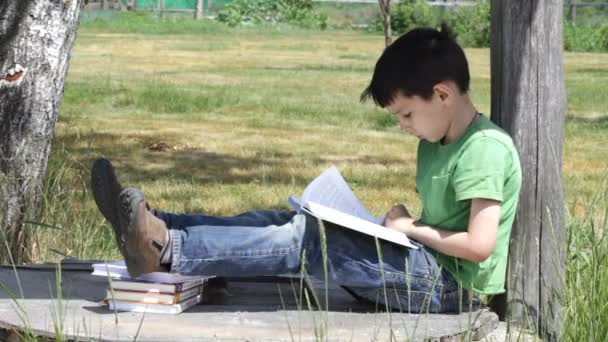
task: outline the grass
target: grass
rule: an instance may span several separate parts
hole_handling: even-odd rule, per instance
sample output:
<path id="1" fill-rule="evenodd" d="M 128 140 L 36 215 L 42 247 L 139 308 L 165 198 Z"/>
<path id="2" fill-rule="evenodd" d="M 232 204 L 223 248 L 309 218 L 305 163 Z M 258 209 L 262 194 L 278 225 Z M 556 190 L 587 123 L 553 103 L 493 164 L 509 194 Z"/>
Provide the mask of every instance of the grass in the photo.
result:
<path id="1" fill-rule="evenodd" d="M 599 192 L 588 205 L 589 216 L 582 218 L 570 217 L 566 269 L 566 290 L 564 294 L 564 302 L 567 303 L 565 314 L 565 338 L 570 341 L 595 340 L 604 340 L 608 335 L 608 307 L 607 303 L 608 293 L 604 284 L 608 280 L 604 271 L 608 258 L 608 233 L 606 229 L 608 221 L 608 190 L 603 192 Z"/>
<path id="2" fill-rule="evenodd" d="M 286 194 L 301 191 L 304 185 L 330 163 L 336 163 L 376 214 L 381 214 L 391 202 L 406 202 L 416 209 L 418 205 L 413 189 L 415 139 L 401 134 L 388 114 L 368 104 L 362 105 L 356 100 L 369 79 L 374 62 L 382 48 L 382 40 L 373 35 L 348 31 L 333 31 L 329 34 L 315 31 L 289 30 L 278 36 L 264 34 L 272 28 L 221 30 L 208 34 L 177 35 L 113 34 L 85 25 L 80 31 L 67 84 L 55 145 L 60 144 L 80 162 L 85 163 L 98 155 L 107 155 L 116 162 L 123 182 L 143 186 L 156 205 L 179 211 L 204 211 L 214 214 L 228 214 L 256 207 L 284 207 Z M 606 170 L 605 163 L 608 151 L 593 147 L 605 136 L 608 99 L 600 94 L 608 82 L 607 56 L 602 54 L 566 54 L 568 98 L 564 169 L 568 203 L 580 203 L 577 213 L 584 214 L 583 202 L 575 199 L 590 197 Z M 486 49 L 469 49 L 468 54 L 473 75 L 472 96 L 483 112 L 489 112 L 489 55 Z M 160 143 L 168 147 L 163 152 L 152 151 L 150 147 Z M 270 194 L 256 200 L 247 197 L 254 193 Z"/>
<path id="3" fill-rule="evenodd" d="M 36 232 L 31 254 L 34 260 L 52 261 L 68 256 L 90 259 L 120 259 L 110 230 L 94 206 L 89 190 L 89 166 L 94 157 L 108 156 L 115 164 L 121 183 L 143 188 L 153 206 L 176 212 L 203 212 L 214 215 L 230 215 L 254 208 L 285 208 L 288 195 L 301 193 L 307 182 L 332 163 L 337 165 L 362 202 L 377 216 L 395 203 L 405 203 L 417 213 L 420 208 L 414 189 L 416 139 L 399 132 L 390 115 L 368 104 L 359 104 L 358 96 L 370 78 L 374 62 L 382 50 L 382 36 L 359 32 L 334 30 L 326 32 L 278 27 L 266 27 L 231 29 L 206 21 L 156 21 L 144 16 L 126 14 L 132 17 L 114 22 L 94 21 L 82 23 L 73 53 L 47 175 L 41 220 L 27 226 Z M 588 340 L 602 340 L 606 335 L 608 293 L 603 289 L 607 250 L 604 234 L 606 223 L 606 178 L 608 150 L 605 146 L 608 129 L 608 98 L 602 94 L 608 85 L 608 54 L 566 53 L 565 62 L 568 103 L 564 152 L 564 179 L 570 215 L 565 300 L 566 314 L 566 336 L 570 341 L 586 335 Z M 472 98 L 482 112 L 490 112 L 489 50 L 485 49 L 466 49 L 472 72 Z"/>
<path id="4" fill-rule="evenodd" d="M 379 8 L 377 3 L 340 3 L 318 2 L 314 4 L 317 12 L 327 15 L 328 19 L 328 26 L 336 28 L 341 28 L 362 27 L 373 26 L 380 16 Z"/>

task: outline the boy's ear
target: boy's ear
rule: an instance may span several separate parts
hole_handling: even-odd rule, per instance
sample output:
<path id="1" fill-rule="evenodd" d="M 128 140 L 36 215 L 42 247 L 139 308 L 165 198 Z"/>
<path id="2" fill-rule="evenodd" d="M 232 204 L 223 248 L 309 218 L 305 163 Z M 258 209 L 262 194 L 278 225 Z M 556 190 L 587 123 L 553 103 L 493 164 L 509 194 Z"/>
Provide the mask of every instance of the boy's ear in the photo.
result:
<path id="1" fill-rule="evenodd" d="M 433 88 L 434 91 L 439 97 L 442 102 L 450 101 L 453 99 L 454 93 L 452 87 L 451 87 L 445 82 L 441 82 L 436 84 Z"/>

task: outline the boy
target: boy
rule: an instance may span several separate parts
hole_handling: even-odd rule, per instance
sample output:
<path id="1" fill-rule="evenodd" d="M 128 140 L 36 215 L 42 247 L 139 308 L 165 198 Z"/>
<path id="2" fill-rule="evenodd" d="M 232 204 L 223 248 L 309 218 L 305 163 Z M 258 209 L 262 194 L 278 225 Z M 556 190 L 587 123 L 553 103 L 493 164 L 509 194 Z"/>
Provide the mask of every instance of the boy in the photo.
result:
<path id="1" fill-rule="evenodd" d="M 521 181 L 521 172 L 517 154 L 510 137 L 475 110 L 468 96 L 469 75 L 466 57 L 446 28 L 440 31 L 428 28 L 414 29 L 401 37 L 385 50 L 376 65 L 370 85 L 362 94 L 362 100 L 370 98 L 396 116 L 402 129 L 420 138 L 418 150 L 416 188 L 422 200 L 423 208 L 421 218 L 414 220 L 403 205 L 394 206 L 385 217 L 385 226 L 405 233 L 418 243 L 419 249 L 411 249 L 381 240 L 382 262 L 379 258 L 374 239 L 349 230 L 326 226 L 328 271 L 332 279 L 359 296 L 391 307 L 414 312 L 454 312 L 467 303 L 471 291 L 483 294 L 503 293 L 510 231 L 516 209 Z M 94 163 L 92 173 L 93 193 L 97 204 L 104 216 L 113 226 L 118 245 L 132 276 L 155 271 L 224 276 L 269 275 L 299 272 L 304 259 L 307 273 L 322 279 L 324 275 L 318 221 L 312 216 L 284 211 L 253 211 L 233 217 L 214 217 L 202 215 L 178 215 L 149 209 L 143 193 L 136 189 L 123 190 L 117 181 L 109 161 L 101 159 Z M 383 288 L 389 289 L 385 300 Z"/>

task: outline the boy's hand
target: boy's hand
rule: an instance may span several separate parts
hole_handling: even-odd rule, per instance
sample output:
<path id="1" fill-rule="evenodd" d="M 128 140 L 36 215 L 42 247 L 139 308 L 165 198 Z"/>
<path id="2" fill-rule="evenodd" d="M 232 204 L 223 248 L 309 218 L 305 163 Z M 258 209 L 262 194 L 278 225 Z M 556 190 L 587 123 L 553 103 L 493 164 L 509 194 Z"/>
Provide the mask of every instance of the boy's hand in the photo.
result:
<path id="1" fill-rule="evenodd" d="M 399 204 L 393 206 L 384 217 L 383 226 L 403 232 L 407 234 L 407 229 L 413 224 L 414 220 L 411 216 L 403 204 Z"/>

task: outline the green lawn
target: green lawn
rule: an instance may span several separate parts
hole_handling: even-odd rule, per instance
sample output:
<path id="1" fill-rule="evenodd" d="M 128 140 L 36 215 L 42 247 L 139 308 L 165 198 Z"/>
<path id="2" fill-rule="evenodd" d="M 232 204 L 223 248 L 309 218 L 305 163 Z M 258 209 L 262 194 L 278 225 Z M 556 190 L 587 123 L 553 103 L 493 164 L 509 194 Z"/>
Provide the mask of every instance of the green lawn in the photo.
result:
<path id="1" fill-rule="evenodd" d="M 381 36 L 349 31 L 312 31 L 270 28 L 229 29 L 213 25 L 197 34 L 134 34 L 116 33 L 85 25 L 80 30 L 73 54 L 51 158 L 51 169 L 61 167 L 69 174 L 60 182 L 72 182 L 76 174 L 82 183 L 80 193 L 86 190 L 89 164 L 94 157 L 106 156 L 115 162 L 120 180 L 126 185 L 142 187 L 149 196 L 152 205 L 169 210 L 227 215 L 254 208 L 285 208 L 287 195 L 301 192 L 309 180 L 333 163 L 339 167 L 357 194 L 374 213 L 380 215 L 394 203 L 403 202 L 418 212 L 419 203 L 413 190 L 416 139 L 400 132 L 388 113 L 369 104 L 359 104 L 358 97 L 370 78 L 373 66 L 383 47 Z M 605 187 L 608 133 L 608 97 L 601 95 L 608 85 L 608 54 L 565 54 L 568 101 L 564 166 L 564 178 L 569 206 L 579 215 L 585 215 L 585 205 L 598 188 Z M 489 112 L 489 50 L 469 49 L 472 77 L 472 96 L 481 111 Z M 77 204 L 84 209 L 94 209 L 90 195 Z M 90 217 L 102 223 L 101 216 L 92 211 Z M 65 160 L 73 161 L 77 167 L 66 167 Z"/>
<path id="2" fill-rule="evenodd" d="M 357 98 L 371 76 L 373 66 L 382 49 L 382 38 L 376 35 L 346 31 L 317 32 L 288 29 L 215 29 L 195 35 L 106 33 L 84 27 L 80 31 L 73 55 L 53 151 L 60 148 L 85 165 L 96 156 L 104 155 L 116 162 L 122 182 L 143 187 L 150 196 L 153 204 L 171 210 L 229 214 L 256 207 L 284 207 L 287 195 L 301 191 L 309 180 L 330 164 L 337 164 L 366 204 L 378 215 L 395 202 L 404 202 L 417 209 L 418 205 L 413 189 L 416 139 L 399 132 L 390 115 L 370 104 L 360 104 Z M 601 141 L 607 142 L 608 97 L 602 95 L 608 85 L 608 54 L 566 54 L 568 101 L 564 169 L 568 203 L 584 202 L 604 180 L 608 150 Z M 481 111 L 489 112 L 489 50 L 471 49 L 466 51 L 471 62 L 472 96 Z M 152 151 L 149 146 L 161 142 L 168 145 L 165 151 Z"/>

